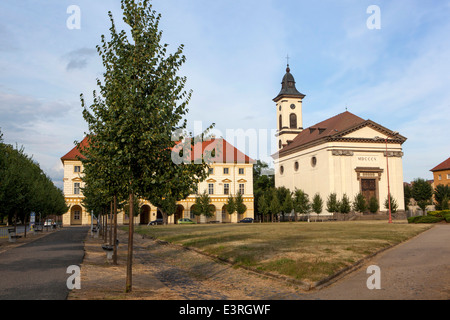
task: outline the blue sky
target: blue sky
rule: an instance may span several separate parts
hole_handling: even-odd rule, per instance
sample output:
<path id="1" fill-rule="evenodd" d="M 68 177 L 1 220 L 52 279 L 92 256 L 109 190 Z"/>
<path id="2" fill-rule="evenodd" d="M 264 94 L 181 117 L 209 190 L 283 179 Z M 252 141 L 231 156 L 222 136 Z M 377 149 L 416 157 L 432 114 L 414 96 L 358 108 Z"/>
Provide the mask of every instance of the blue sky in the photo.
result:
<path id="1" fill-rule="evenodd" d="M 162 15 L 161 28 L 164 33 L 163 41 L 174 51 L 180 44 L 184 44 L 187 61 L 179 74 L 187 76 L 187 88 L 194 91 L 189 107 L 188 122 L 202 121 L 205 127 L 214 122 L 219 133 L 231 129 L 276 129 L 276 109 L 272 99 L 278 94 L 286 66 L 286 54 L 290 55 L 290 66 L 297 83 L 297 89 L 306 95 L 303 105 L 303 126 L 307 127 L 344 111 L 346 107 L 351 112 L 365 119 L 370 119 L 407 137 L 404 147 L 404 181 L 410 181 L 418 177 L 431 179 L 429 170 L 450 156 L 448 122 L 450 103 L 450 1 L 438 0 L 426 1 L 416 0 L 368 1 L 362 0 L 320 1 L 280 0 L 208 0 L 155 0 L 152 7 Z M 90 98 L 103 69 L 95 49 L 103 33 L 107 36 L 110 25 L 107 12 L 111 10 L 119 27 L 123 28 L 119 0 L 46 0 L 3 0 L 0 4 L 0 127 L 7 142 L 24 146 L 27 153 L 33 156 L 58 186 L 62 186 L 63 173 L 60 158 L 72 148 L 74 140 L 81 140 L 87 128 L 81 114 L 80 93 Z M 366 12 L 370 4 L 379 6 L 381 14 L 381 29 L 370 30 L 365 23 L 371 15 Z M 66 9 L 71 5 L 77 5 L 81 12 L 80 29 L 68 29 L 66 23 L 70 16 Z M 267 160 L 267 156 L 249 154 Z"/>

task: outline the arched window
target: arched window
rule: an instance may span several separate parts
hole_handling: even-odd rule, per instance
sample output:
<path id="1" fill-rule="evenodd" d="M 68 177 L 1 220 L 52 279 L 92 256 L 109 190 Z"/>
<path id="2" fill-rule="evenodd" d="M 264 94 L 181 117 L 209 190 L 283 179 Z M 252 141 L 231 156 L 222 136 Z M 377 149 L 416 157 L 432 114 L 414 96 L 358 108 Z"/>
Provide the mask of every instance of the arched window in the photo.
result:
<path id="1" fill-rule="evenodd" d="M 291 115 L 290 113 L 290 129 L 297 129 L 297 118 L 296 114 L 292 113 Z"/>
<path id="2" fill-rule="evenodd" d="M 282 115 L 280 115 L 279 118 L 279 130 L 282 130 Z"/>

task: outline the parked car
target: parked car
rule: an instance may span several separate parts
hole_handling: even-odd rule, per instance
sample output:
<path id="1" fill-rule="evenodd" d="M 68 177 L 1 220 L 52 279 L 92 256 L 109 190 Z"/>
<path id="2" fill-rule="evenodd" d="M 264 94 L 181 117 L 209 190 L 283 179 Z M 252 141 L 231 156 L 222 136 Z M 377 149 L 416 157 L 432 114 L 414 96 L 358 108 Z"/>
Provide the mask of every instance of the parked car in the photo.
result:
<path id="1" fill-rule="evenodd" d="M 188 218 L 183 218 L 181 219 L 180 219 L 176 222 L 179 224 L 195 224 L 197 223 L 192 220 Z"/>
<path id="2" fill-rule="evenodd" d="M 252 218 L 245 218 L 241 220 L 240 219 L 239 223 L 253 223 L 254 221 L 254 219 Z"/>
<path id="3" fill-rule="evenodd" d="M 47 219 L 44 224 L 44 226 L 51 226 L 55 225 L 55 222 L 51 219 Z"/>
<path id="4" fill-rule="evenodd" d="M 164 219 L 157 219 L 155 220 L 150 222 L 148 225 L 162 225 L 164 223 L 163 220 Z"/>

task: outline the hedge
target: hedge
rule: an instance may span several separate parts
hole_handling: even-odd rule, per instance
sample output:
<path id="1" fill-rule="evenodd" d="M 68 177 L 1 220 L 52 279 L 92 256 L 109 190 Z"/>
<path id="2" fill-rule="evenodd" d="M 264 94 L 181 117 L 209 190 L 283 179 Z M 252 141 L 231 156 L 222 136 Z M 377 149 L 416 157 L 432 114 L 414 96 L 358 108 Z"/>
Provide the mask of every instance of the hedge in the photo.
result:
<path id="1" fill-rule="evenodd" d="M 436 223 L 440 222 L 444 220 L 444 217 L 429 215 L 425 216 L 417 216 L 408 218 L 408 223 Z M 447 215 L 449 216 L 445 218 L 446 222 L 450 222 L 450 215 Z M 448 220 L 446 219 L 449 218 Z"/>
<path id="2" fill-rule="evenodd" d="M 440 211 L 432 211 L 428 212 L 428 215 L 440 217 L 444 217 L 445 215 L 450 214 L 450 210 L 442 210 Z"/>

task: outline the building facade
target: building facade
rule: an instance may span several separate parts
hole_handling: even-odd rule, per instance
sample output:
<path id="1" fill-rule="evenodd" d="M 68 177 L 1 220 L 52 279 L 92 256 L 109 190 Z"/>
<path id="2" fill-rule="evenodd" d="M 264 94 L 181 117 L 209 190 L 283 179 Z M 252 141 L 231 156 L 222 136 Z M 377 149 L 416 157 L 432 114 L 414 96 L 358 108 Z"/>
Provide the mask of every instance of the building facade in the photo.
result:
<path id="1" fill-rule="evenodd" d="M 316 193 L 320 195 L 324 202 L 322 214 L 326 214 L 326 203 L 328 196 L 332 193 L 336 193 L 339 200 L 345 193 L 352 202 L 354 198 L 359 192 L 363 194 L 367 201 L 374 196 L 378 201 L 380 210 L 384 210 L 384 203 L 388 196 L 388 189 L 399 206 L 398 210 L 404 210 L 403 173 L 402 159 L 403 155 L 402 144 L 406 141 L 405 137 L 370 120 L 365 120 L 347 111 L 307 128 L 303 130 L 302 103 L 305 96 L 295 89 L 295 81 L 288 66 L 282 84 L 282 89 L 280 93 L 274 100 L 277 110 L 277 133 L 279 148 L 278 153 L 273 156 L 276 170 L 275 181 L 277 187 L 283 186 L 293 191 L 300 189 L 306 192 L 311 200 Z M 302 119 L 300 122 L 295 123 L 294 119 Z M 289 92 L 284 88 L 291 88 Z"/>
<path id="2" fill-rule="evenodd" d="M 254 218 L 253 176 L 253 165 L 254 161 L 223 139 L 214 139 L 202 142 L 202 152 L 206 149 L 218 150 L 213 162 L 210 166 L 208 179 L 198 184 L 198 193 L 208 192 L 215 213 L 214 217 L 195 216 L 192 209 L 195 204 L 196 195 L 191 195 L 177 203 L 177 209 L 175 214 L 169 217 L 169 224 L 176 224 L 179 218 L 190 218 L 198 223 L 219 222 L 236 223 L 246 217 Z M 63 215 L 63 225 L 91 225 L 91 215 L 83 206 L 82 202 L 83 198 L 82 190 L 84 186 L 83 179 L 83 166 L 80 159 L 81 154 L 76 146 L 61 159 L 64 169 L 64 195 L 69 209 L 67 213 Z M 143 199 L 140 202 L 140 214 L 135 219 L 135 223 L 146 224 L 162 217 L 161 211 L 149 202 Z M 230 215 L 226 210 L 226 205 L 229 195 L 236 195 L 239 191 L 243 197 L 244 203 L 247 209 L 245 213 L 240 216 L 236 213 Z M 118 213 L 118 225 L 129 224 L 128 216 L 123 212 Z M 88 145 L 87 137 L 81 143 L 82 148 Z"/>
<path id="3" fill-rule="evenodd" d="M 434 186 L 441 185 L 450 185 L 450 158 L 448 158 L 448 159 L 438 165 L 429 171 L 433 172 L 434 184 Z"/>

